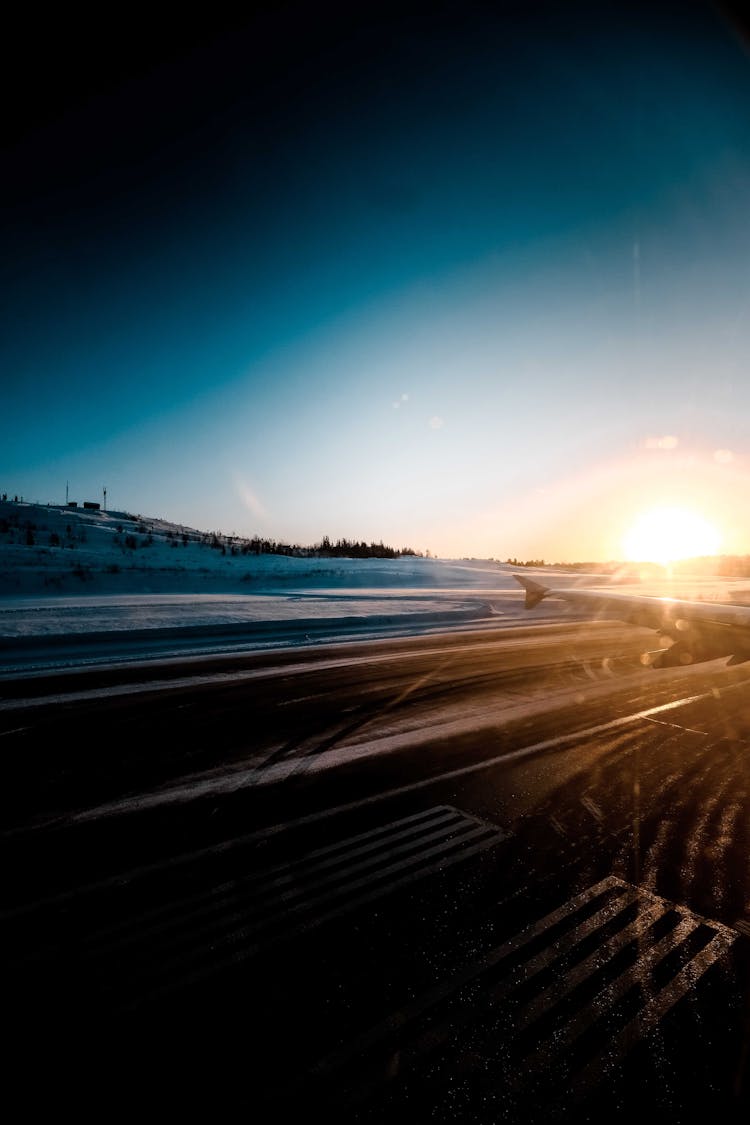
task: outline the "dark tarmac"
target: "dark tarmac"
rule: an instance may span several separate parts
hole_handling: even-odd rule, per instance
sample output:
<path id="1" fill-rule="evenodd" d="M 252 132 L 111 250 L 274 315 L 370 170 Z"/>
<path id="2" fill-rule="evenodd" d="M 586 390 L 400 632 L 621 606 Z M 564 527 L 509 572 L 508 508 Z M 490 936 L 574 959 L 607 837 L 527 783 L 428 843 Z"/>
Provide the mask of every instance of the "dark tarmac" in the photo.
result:
<path id="1" fill-rule="evenodd" d="M 750 670 L 716 662 L 678 670 L 643 669 L 638 655 L 655 644 L 650 633 L 609 624 L 561 624 L 395 640 L 10 680 L 1 683 L 0 736 L 7 771 L 2 801 L 4 1005 L 10 1036 L 5 1075 L 27 1109 L 89 1116 L 151 1110 L 278 1121 L 319 1113 L 326 1121 L 625 1121 L 649 1109 L 686 1122 L 696 1110 L 744 1122 L 749 1109 L 750 935 Z"/>

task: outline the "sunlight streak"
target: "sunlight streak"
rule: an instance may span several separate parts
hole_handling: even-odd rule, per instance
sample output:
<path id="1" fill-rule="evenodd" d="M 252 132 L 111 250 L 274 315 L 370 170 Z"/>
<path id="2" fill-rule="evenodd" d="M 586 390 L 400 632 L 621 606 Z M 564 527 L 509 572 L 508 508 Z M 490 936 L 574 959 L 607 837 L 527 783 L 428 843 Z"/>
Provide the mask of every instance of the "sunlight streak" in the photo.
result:
<path id="1" fill-rule="evenodd" d="M 715 527 L 696 512 L 678 507 L 660 507 L 642 513 L 623 538 L 625 557 L 628 561 L 639 562 L 647 561 L 664 564 L 680 559 L 717 554 L 721 541 L 721 535 Z"/>

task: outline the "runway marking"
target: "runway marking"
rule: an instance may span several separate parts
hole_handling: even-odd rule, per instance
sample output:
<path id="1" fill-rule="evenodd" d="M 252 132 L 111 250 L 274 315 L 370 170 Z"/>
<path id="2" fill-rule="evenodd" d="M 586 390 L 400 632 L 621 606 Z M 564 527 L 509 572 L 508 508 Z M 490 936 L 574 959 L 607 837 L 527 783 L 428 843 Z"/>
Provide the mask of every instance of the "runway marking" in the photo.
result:
<path id="1" fill-rule="evenodd" d="M 369 806 L 500 765 L 565 745 L 580 739 L 625 726 L 658 711 L 673 709 L 705 698 L 714 692 L 687 697 L 593 727 L 575 731 L 476 763 L 316 812 L 285 822 L 281 822 L 242 836 L 151 864 L 146 864 L 103 880 L 99 880 L 75 891 L 62 892 L 27 905 L 0 912 L 0 920 L 48 907 L 51 903 L 63 903 L 78 895 L 100 890 L 164 870 L 177 868 L 209 856 L 217 856 L 296 828 L 303 828 L 334 816 L 347 814 Z M 91 820 L 110 815 L 117 815 L 169 803 L 173 800 L 200 796 L 204 793 L 261 784 L 256 770 L 245 771 L 239 779 L 232 775 L 232 783 L 211 790 L 201 778 L 197 788 L 181 787 L 177 798 L 172 789 L 92 808 L 65 818 L 56 818 L 48 823 Z"/>
<path id="2" fill-rule="evenodd" d="M 671 727 L 693 733 L 708 737 L 708 732 L 699 730 L 695 728 L 686 727 L 680 724 L 666 722 L 666 721 L 656 719 L 650 716 L 647 721 L 661 725 Z"/>
<path id="3" fill-rule="evenodd" d="M 592 799 L 587 796 L 580 797 L 580 802 L 596 821 L 600 823 L 603 821 L 604 815 L 601 809 Z"/>
<path id="4" fill-rule="evenodd" d="M 395 661 L 411 661 L 434 656 L 456 655 L 456 647 L 444 646 L 393 653 L 363 655 L 359 654 L 227 672 L 206 673 L 127 684 L 115 684 L 99 687 L 32 697 L 0 699 L 0 711 L 22 710 L 65 702 L 79 702 L 99 698 L 110 698 L 121 695 L 142 694 L 216 684 L 239 684 L 251 680 L 271 679 L 308 673 L 326 672 L 340 668 L 348 669 L 354 666 L 391 664 Z M 461 646 L 458 653 L 481 652 L 512 643 L 514 639 L 506 635 L 514 629 L 529 630 L 528 624 L 511 627 L 498 639 Z M 191 656 L 176 661 L 168 658 L 155 661 L 160 666 L 173 663 L 180 665 L 203 660 L 238 659 L 237 651 Z M 151 662 L 138 660 L 105 666 L 80 666 L 84 672 L 103 672 L 111 667 L 128 669 L 135 664 L 142 666 Z M 561 642 L 557 636 L 538 635 L 533 638 L 535 647 L 553 647 Z M 539 623 L 533 626 L 535 631 L 560 630 L 560 625 Z M 43 669 L 38 675 L 47 675 L 70 670 L 64 669 Z M 17 673 L 33 678 L 35 672 L 20 668 Z M 257 655 L 257 650 L 251 649 L 246 655 Z M 0 674 L 0 680 L 12 677 Z M 363 642 L 352 642 L 358 646 Z"/>
<path id="5" fill-rule="evenodd" d="M 467 733 L 466 720 L 441 725 L 437 731 L 423 727 L 397 735 L 300 759 L 283 760 L 270 765 L 200 776 L 154 792 L 142 794 L 91 808 L 62 819 L 73 823 L 133 812 L 225 793 L 233 793 L 245 788 L 280 783 L 296 775 L 307 776 L 417 746 L 436 737 L 447 739 L 453 733 Z M 700 693 L 586 728 L 575 730 L 459 768 L 436 775 L 297 820 L 294 824 L 301 824 L 438 784 L 514 762 L 603 733 L 618 729 L 656 714 L 664 713 L 706 698 L 709 693 Z M 490 728 L 497 730 L 500 725 L 496 717 Z M 261 835 L 273 832 L 272 828 L 261 831 Z"/>
<path id="6" fill-rule="evenodd" d="M 288 939 L 381 898 L 420 879 L 442 871 L 507 839 L 508 832 L 450 806 L 437 806 L 328 845 L 297 859 L 207 889 L 201 893 L 127 919 L 121 925 L 94 932 L 81 949 L 95 963 L 110 967 L 113 960 L 122 964 L 115 988 L 126 991 L 128 1007 L 138 1007 L 145 999 L 194 984 L 254 956 L 263 947 Z"/>
<path id="7" fill-rule="evenodd" d="M 139 915 L 138 930 L 140 935 L 161 932 L 160 920 L 166 919 L 169 927 L 178 930 L 186 923 L 228 907 L 234 900 L 245 904 L 251 894 L 256 903 L 262 899 L 275 900 L 285 908 L 294 905 L 293 900 L 340 878 L 342 861 L 350 862 L 355 859 L 359 860 L 357 867 L 362 870 L 381 864 L 384 858 L 417 848 L 457 830 L 455 810 L 449 806 L 437 806 L 305 854 L 293 863 L 284 862 L 212 887 L 208 891 L 176 903 L 169 903 Z M 109 932 L 129 932 L 132 923 L 126 922 Z M 464 817 L 464 823 L 457 826 L 464 830 L 468 821 Z M 98 931 L 96 940 L 101 940 L 104 931 Z M 471 818 L 471 824 L 482 823 Z"/>
<path id="8" fill-rule="evenodd" d="M 293 821 L 281 822 L 242 836 L 155 863 L 147 864 L 90 884 L 76 891 L 66 891 L 39 900 L 32 904 L 0 912 L 0 918 L 6 919 L 45 908 L 53 903 L 63 903 L 78 895 L 118 885 L 124 881 L 183 866 L 205 857 L 219 855 L 295 828 L 303 828 L 334 816 L 347 814 L 369 806 L 484 770 L 563 746 L 580 739 L 622 727 L 658 712 L 677 708 L 714 695 L 715 689 L 707 693 L 690 696 L 596 726 L 575 731 L 463 767 L 297 818 Z M 176 795 L 173 789 L 115 802 L 83 811 L 68 818 L 57 818 L 48 822 L 54 824 L 63 821 L 84 821 L 167 804 L 176 799 L 189 799 L 209 792 L 262 784 L 262 771 L 250 770 L 238 778 L 233 774 L 229 783 L 220 777 L 214 790 L 201 778 L 195 787 L 181 787 Z M 317 768 L 325 768 L 324 762 Z"/>
<path id="9" fill-rule="evenodd" d="M 299 1078 L 292 1096 L 324 1091 L 332 1104 L 350 1106 L 374 1097 L 398 1076 L 408 1083 L 418 1072 L 418 1062 L 430 1054 L 430 1094 L 440 1098 L 439 1086 L 478 1070 L 511 1089 L 520 1097 L 533 1082 L 549 1083 L 552 1090 L 571 1090 L 575 1101 L 587 1096 L 700 980 L 710 967 L 729 950 L 738 935 L 733 930 L 612 876 L 589 888 L 431 990 L 328 1055 Z M 528 1033 L 537 1022 L 544 1024 L 535 1042 Z M 470 1028 L 471 1050 L 466 1050 L 464 1028 Z M 506 972 L 497 980 L 497 969 L 506 963 Z M 575 1000 L 578 989 L 586 990 L 584 999 Z"/>

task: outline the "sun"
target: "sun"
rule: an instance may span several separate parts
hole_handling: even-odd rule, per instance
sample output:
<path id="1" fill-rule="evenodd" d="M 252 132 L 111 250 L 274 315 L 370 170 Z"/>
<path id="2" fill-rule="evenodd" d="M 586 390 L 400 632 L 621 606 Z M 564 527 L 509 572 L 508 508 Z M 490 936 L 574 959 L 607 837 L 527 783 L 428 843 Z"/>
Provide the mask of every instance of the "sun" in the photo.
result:
<path id="1" fill-rule="evenodd" d="M 717 554 L 721 539 L 717 528 L 693 510 L 676 507 L 660 507 L 642 513 L 624 537 L 623 544 L 627 561 L 665 564 L 681 559 Z"/>

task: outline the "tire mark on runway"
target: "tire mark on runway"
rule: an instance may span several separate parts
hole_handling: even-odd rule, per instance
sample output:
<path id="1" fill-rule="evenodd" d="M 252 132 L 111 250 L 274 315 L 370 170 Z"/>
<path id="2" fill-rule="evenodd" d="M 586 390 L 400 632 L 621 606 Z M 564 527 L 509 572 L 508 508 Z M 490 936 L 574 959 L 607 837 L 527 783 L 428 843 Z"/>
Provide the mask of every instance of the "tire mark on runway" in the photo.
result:
<path id="1" fill-rule="evenodd" d="M 689 902 L 697 909 L 731 921 L 750 900 L 750 888 L 738 887 L 738 871 L 745 871 L 746 797 L 747 768 L 745 755 L 730 755 L 725 738 L 709 741 L 704 734 L 676 725 L 666 737 L 644 736 L 643 729 L 626 732 L 594 749 L 594 756 L 581 746 L 584 764 L 570 779 L 550 792 L 545 801 L 517 831 L 519 839 L 528 839 L 537 857 L 536 870 L 542 870 L 557 855 L 567 869 L 574 868 L 585 878 L 596 879 L 608 863 L 616 874 L 634 881 L 640 871 L 640 885 Z M 681 882 L 677 885 L 671 874 L 676 866 L 683 868 Z M 732 797 L 731 812 L 727 812 L 726 796 Z"/>
<path id="2" fill-rule="evenodd" d="M 683 860 L 679 867 L 680 879 L 685 899 L 690 901 L 700 863 L 705 860 L 708 833 L 724 795 L 732 786 L 732 778 L 728 777 L 721 781 L 709 796 L 703 798 L 694 809 L 690 809 L 691 820 L 690 824 L 681 823 L 680 828 L 684 834 L 685 852 Z M 701 788 L 707 787 L 709 779 L 708 768 L 695 780 Z"/>
<path id="3" fill-rule="evenodd" d="M 689 902 L 698 910 L 731 920 L 734 912 L 741 914 L 750 893 L 744 859 L 747 848 L 747 766 L 744 756 L 738 756 L 723 737 L 703 747 L 695 743 L 690 749 L 692 760 L 687 755 L 684 740 L 678 737 L 664 756 L 665 777 L 654 785 L 642 776 L 642 815 L 640 831 L 643 860 L 642 886 Z M 623 839 L 612 868 L 623 877 L 631 870 L 634 839 Z"/>
<path id="4" fill-rule="evenodd" d="M 32 828 L 49 825 L 71 824 L 147 810 L 255 787 L 274 784 L 291 779 L 297 774 L 304 777 L 358 762 L 423 746 L 437 739 L 446 740 L 455 735 L 476 734 L 484 730 L 497 731 L 500 721 L 494 708 L 492 714 L 478 716 L 474 713 L 453 722 L 442 722 L 436 727 L 424 726 L 392 736 L 388 735 L 373 741 L 296 760 L 278 762 L 273 765 L 202 773 L 154 791 L 137 794 L 34 824 Z M 636 724 L 653 714 L 672 710 L 706 698 L 708 693 L 673 700 L 634 714 L 624 715 L 596 726 L 570 731 L 454 769 L 449 770 L 328 810 L 322 815 L 327 816 L 455 780 L 548 753 L 567 752 L 571 743 L 580 742 Z M 520 717 L 526 710 L 522 704 L 517 712 L 509 708 L 501 717 L 503 723 Z M 549 707 L 549 700 L 540 700 L 540 707 Z M 271 827 L 267 833 L 279 830 Z"/>
<path id="5" fill-rule="evenodd" d="M 471 694 L 476 696 L 478 706 L 487 707 L 487 693 L 493 698 L 492 706 L 500 715 L 509 698 L 515 705 L 524 700 L 532 700 L 541 697 L 543 682 L 552 681 L 556 690 L 569 690 L 574 679 L 571 675 L 572 664 L 565 665 L 562 672 L 559 663 L 534 664 L 534 687 L 529 687 L 529 668 L 521 668 L 465 672 L 459 667 L 459 679 L 445 678 L 456 661 L 455 657 L 449 657 L 404 687 L 394 683 L 395 697 L 391 697 L 388 686 L 380 684 L 367 691 L 379 697 L 369 703 L 359 698 L 356 707 L 347 707 L 338 712 L 342 715 L 356 711 L 356 717 L 331 728 L 331 707 L 325 708 L 318 733 L 288 739 L 264 758 L 264 766 L 271 766 L 286 761 L 302 763 L 298 768 L 303 769 L 305 760 L 330 753 L 373 725 L 386 729 L 384 725 L 390 717 L 403 721 L 414 715 L 411 725 L 403 727 L 405 734 L 435 720 L 436 716 L 454 706 L 454 697 L 460 698 L 462 712 L 472 707 Z"/>
<path id="6" fill-rule="evenodd" d="M 705 851 L 705 856 L 713 866 L 715 877 L 712 883 L 712 891 L 713 907 L 716 912 L 721 912 L 727 895 L 729 874 L 729 858 L 735 843 L 735 839 L 746 802 L 746 793 L 737 794 L 737 800 L 733 801 L 722 811 L 712 837 L 712 842 Z"/>

